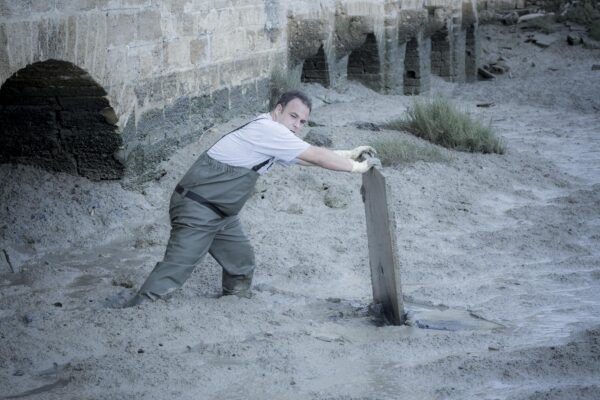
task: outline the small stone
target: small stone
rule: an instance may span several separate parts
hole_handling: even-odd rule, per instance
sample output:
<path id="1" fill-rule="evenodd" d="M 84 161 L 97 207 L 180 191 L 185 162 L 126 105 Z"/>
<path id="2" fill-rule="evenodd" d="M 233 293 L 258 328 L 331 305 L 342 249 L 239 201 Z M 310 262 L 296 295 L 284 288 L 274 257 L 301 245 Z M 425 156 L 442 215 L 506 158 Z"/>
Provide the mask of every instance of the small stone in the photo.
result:
<path id="1" fill-rule="evenodd" d="M 137 352 L 139 354 L 143 354 L 144 352 L 144 350 L 142 349 L 138 349 Z"/>
<path id="2" fill-rule="evenodd" d="M 52 304 L 56 307 L 63 307 L 63 304 L 60 302 L 56 302 Z"/>
<path id="3" fill-rule="evenodd" d="M 582 37 L 577 34 L 569 34 L 567 37 L 567 43 L 570 45 L 579 45 L 583 43 Z"/>
<path id="4" fill-rule="evenodd" d="M 34 321 L 34 317 L 30 314 L 24 314 L 22 318 L 23 323 L 27 325 Z"/>
<path id="5" fill-rule="evenodd" d="M 592 64 L 591 70 L 594 71 L 600 71 L 600 64 L 594 64 L 593 66 Z"/>
<path id="6" fill-rule="evenodd" d="M 358 129 L 364 130 L 375 131 L 381 131 L 381 128 L 377 125 L 371 122 L 368 122 L 360 121 L 355 123 L 355 127 Z"/>
<path id="7" fill-rule="evenodd" d="M 24 371 L 22 370 L 16 370 L 13 374 L 13 376 L 22 376 L 24 375 Z"/>

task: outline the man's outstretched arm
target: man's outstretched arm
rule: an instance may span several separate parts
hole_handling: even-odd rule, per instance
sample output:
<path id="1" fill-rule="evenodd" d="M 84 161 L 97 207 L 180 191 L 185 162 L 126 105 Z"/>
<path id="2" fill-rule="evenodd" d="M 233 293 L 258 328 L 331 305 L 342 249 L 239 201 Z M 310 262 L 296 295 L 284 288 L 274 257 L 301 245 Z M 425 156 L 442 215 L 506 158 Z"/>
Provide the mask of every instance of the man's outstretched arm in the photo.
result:
<path id="1" fill-rule="evenodd" d="M 337 171 L 341 171 L 361 173 L 365 172 L 377 163 L 369 160 L 369 161 L 358 162 L 346 157 L 328 149 L 311 145 L 310 147 L 298 156 L 301 165 L 309 165 L 319 166 L 323 168 Z"/>

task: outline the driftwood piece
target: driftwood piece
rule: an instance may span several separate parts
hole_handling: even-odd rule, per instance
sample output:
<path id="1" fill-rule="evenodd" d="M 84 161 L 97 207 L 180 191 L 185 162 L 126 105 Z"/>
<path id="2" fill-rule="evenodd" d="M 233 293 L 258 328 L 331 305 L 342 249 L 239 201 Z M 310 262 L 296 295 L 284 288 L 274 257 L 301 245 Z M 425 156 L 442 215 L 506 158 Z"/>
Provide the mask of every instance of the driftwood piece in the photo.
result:
<path id="1" fill-rule="evenodd" d="M 361 189 L 365 208 L 369 254 L 369 259 L 373 292 L 374 304 L 381 304 L 384 313 L 389 322 L 394 325 L 400 325 L 404 323 L 404 311 L 401 287 L 400 271 L 396 239 L 396 227 L 395 218 L 392 210 L 389 206 L 387 195 L 387 187 L 384 176 L 376 168 L 372 168 L 367 172 L 363 174 L 363 185 Z"/>

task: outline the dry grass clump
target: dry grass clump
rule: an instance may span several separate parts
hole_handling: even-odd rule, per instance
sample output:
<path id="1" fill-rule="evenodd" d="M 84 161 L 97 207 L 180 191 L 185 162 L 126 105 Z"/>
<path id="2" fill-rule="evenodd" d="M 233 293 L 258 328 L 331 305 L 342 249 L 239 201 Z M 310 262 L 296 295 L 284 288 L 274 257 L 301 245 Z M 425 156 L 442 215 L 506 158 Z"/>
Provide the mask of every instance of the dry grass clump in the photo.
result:
<path id="1" fill-rule="evenodd" d="M 503 143 L 495 136 L 490 126 L 485 126 L 480 122 L 473 119 L 467 114 L 457 109 L 451 102 L 446 99 L 440 97 L 435 99 L 427 101 L 416 100 L 407 112 L 407 117 L 398 119 L 387 123 L 386 128 L 397 130 L 405 130 L 417 136 L 442 146 L 460 151 L 503 154 L 505 150 Z"/>
<path id="2" fill-rule="evenodd" d="M 430 144 L 417 144 L 405 139 L 396 138 L 394 139 L 381 139 L 371 142 L 370 145 L 377 150 L 377 156 L 381 161 L 383 166 L 391 166 L 419 161 L 432 162 L 441 162 L 448 161 L 448 156 L 443 153 L 440 149 Z"/>

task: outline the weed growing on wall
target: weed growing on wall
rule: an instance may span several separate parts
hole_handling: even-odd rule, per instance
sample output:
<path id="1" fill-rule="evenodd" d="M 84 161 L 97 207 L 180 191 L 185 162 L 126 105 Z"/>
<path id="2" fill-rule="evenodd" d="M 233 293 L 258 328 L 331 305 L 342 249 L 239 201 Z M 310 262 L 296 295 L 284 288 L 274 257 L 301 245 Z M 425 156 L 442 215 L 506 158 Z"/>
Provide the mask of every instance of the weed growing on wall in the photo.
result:
<path id="1" fill-rule="evenodd" d="M 485 126 L 480 122 L 471 118 L 468 114 L 457 109 L 451 102 L 446 99 L 440 97 L 429 101 L 415 100 L 413 104 L 407 111 L 407 117 L 391 121 L 386 124 L 389 129 L 405 130 L 419 137 L 448 148 L 470 152 L 495 153 L 503 154 L 505 150 L 503 144 L 494 134 L 490 126 Z"/>

